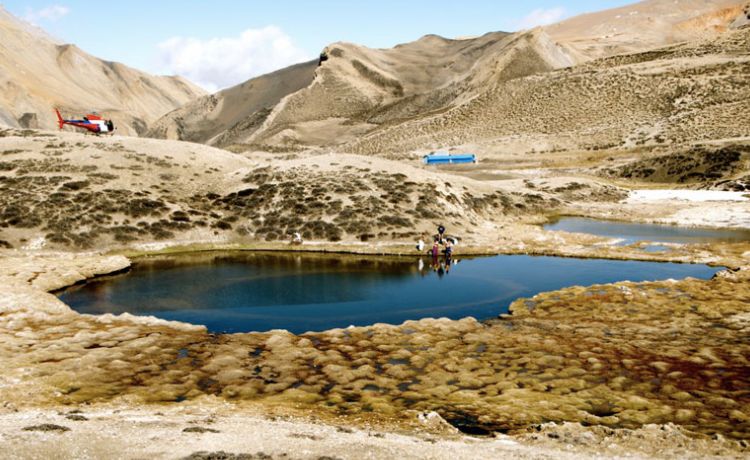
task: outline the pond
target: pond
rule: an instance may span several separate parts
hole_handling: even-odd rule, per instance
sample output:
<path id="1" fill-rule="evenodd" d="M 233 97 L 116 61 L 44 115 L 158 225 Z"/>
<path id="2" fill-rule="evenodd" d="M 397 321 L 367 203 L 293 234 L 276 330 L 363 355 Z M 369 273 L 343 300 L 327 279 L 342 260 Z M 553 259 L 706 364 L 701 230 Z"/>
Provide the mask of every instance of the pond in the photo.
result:
<path id="1" fill-rule="evenodd" d="M 512 300 L 569 286 L 608 283 L 624 280 L 637 281 L 692 277 L 708 279 L 720 269 L 703 265 L 522 256 L 500 256 L 455 260 L 447 267 L 443 258 L 435 266 L 429 258 L 408 258 L 240 252 L 154 258 L 138 261 L 130 272 L 112 277 L 99 278 L 63 291 L 58 297 L 78 312 L 90 314 L 129 313 L 205 325 L 211 332 L 228 333 L 284 329 L 297 333 L 381 322 L 395 324 L 428 317 L 444 317 L 459 319 L 468 316 L 486 320 L 506 311 Z"/>
<path id="2" fill-rule="evenodd" d="M 750 241 L 750 229 L 720 229 L 693 227 L 681 227 L 669 225 L 632 223 L 576 217 L 562 217 L 543 226 L 547 230 L 591 234 L 604 237 L 620 239 L 619 245 L 628 245 L 642 241 L 685 244 Z"/>

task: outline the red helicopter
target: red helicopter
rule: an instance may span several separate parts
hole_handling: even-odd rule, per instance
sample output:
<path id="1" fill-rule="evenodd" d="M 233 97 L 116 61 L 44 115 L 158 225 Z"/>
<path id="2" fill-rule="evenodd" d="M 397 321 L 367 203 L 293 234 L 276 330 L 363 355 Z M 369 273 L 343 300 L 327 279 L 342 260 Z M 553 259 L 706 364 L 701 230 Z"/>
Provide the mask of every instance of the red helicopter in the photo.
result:
<path id="1" fill-rule="evenodd" d="M 86 130 L 97 135 L 105 133 L 109 133 L 113 134 L 115 128 L 111 120 L 105 120 L 96 113 L 88 114 L 81 120 L 69 120 L 63 119 L 58 109 L 55 109 L 58 119 L 59 130 L 60 128 L 62 130 L 64 125 L 69 125 Z"/>

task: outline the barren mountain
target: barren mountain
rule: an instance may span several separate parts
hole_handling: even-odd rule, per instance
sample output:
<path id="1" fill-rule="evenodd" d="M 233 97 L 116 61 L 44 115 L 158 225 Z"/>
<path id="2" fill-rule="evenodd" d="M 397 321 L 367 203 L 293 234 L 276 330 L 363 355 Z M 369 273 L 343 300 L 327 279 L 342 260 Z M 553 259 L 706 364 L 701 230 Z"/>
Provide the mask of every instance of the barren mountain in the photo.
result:
<path id="1" fill-rule="evenodd" d="M 617 54 L 630 53 L 678 42 L 712 37 L 726 30 L 742 10 L 742 2 L 737 0 L 647 0 L 623 7 L 582 15 L 545 27 L 548 34 L 564 46 L 566 50 L 580 61 Z"/>
<path id="2" fill-rule="evenodd" d="M 236 149 L 297 151 L 312 147 L 331 147 L 363 153 L 448 147 L 470 141 L 491 141 L 508 133 L 503 129 L 486 129 L 510 119 L 515 133 L 542 138 L 549 133 L 537 130 L 538 124 L 525 125 L 524 115 L 510 110 L 509 105 L 528 104 L 528 98 L 547 93 L 547 88 L 560 84 L 560 75 L 567 75 L 571 66 L 578 75 L 574 81 L 563 81 L 558 93 L 548 95 L 557 102 L 570 95 L 572 104 L 584 103 L 588 95 L 575 83 L 590 71 L 617 87 L 598 86 L 593 97 L 602 97 L 615 111 L 608 122 L 632 128 L 632 114 L 646 110 L 639 99 L 626 96 L 630 92 L 624 67 L 613 69 L 613 60 L 586 66 L 589 61 L 626 53 L 645 53 L 637 61 L 649 61 L 655 55 L 646 52 L 682 41 L 718 40 L 742 14 L 742 4 L 736 0 L 650 0 L 621 8 L 577 17 L 552 26 L 513 34 L 497 32 L 471 39 L 452 40 L 432 35 L 389 49 L 373 49 L 346 43 L 335 43 L 324 50 L 317 70 L 314 63 L 300 64 L 254 80 L 195 102 L 160 119 L 149 136 L 196 141 Z M 565 116 L 556 110 L 565 108 L 567 101 L 550 109 L 534 106 L 541 118 Z M 464 122 L 483 134 L 466 136 L 452 128 Z M 479 109 L 480 104 L 505 106 L 505 111 Z M 708 65 L 706 57 L 692 61 L 688 66 Z M 378 140 L 395 135 L 399 139 L 395 144 Z M 642 72 L 649 73 L 661 71 L 644 64 Z M 615 94 L 620 86 L 626 98 Z M 620 143 L 632 132 L 616 138 Z M 535 94 L 525 92 L 532 85 Z"/>
<path id="3" fill-rule="evenodd" d="M 58 106 L 65 115 L 78 116 L 96 110 L 113 119 L 121 134 L 143 134 L 150 123 L 163 114 L 203 94 L 203 90 L 179 77 L 153 76 L 118 63 L 100 60 L 86 53 L 74 45 L 59 43 L 39 30 L 13 16 L 0 7 L 0 103 L 0 123 L 12 127 L 26 127 L 51 129 L 56 126 L 53 108 Z"/>
<path id="4" fill-rule="evenodd" d="M 277 146 L 334 145 L 353 140 L 373 130 L 429 114 L 438 114 L 452 107 L 466 103 L 488 88 L 516 78 L 571 65 L 571 61 L 541 30 L 520 34 L 491 33 L 471 40 L 450 40 L 435 36 L 427 36 L 417 41 L 387 50 L 373 50 L 349 44 L 335 44 L 325 50 L 328 59 L 322 64 L 310 86 L 288 97 L 275 107 L 261 127 L 249 137 L 237 137 L 235 142 Z"/>
<path id="5" fill-rule="evenodd" d="M 522 34 L 490 33 L 478 38 L 452 41 L 432 34 L 391 49 L 372 49 L 349 43 L 335 43 L 324 50 L 319 63 L 312 62 L 293 66 L 204 98 L 167 115 L 157 122 L 150 133 L 153 137 L 199 141 L 221 146 L 236 144 L 253 144 L 272 149 L 303 145 L 335 145 L 350 141 L 380 125 L 396 123 L 426 113 L 436 112 L 471 99 L 486 86 L 517 77 L 571 65 L 569 58 L 540 30 Z"/>
<path id="6" fill-rule="evenodd" d="M 747 84 L 750 73 L 750 28 L 727 32 L 719 37 L 665 47 L 645 52 L 603 58 L 570 68 L 513 80 L 486 92 L 466 103 L 438 115 L 421 117 L 395 126 L 383 127 L 344 147 L 346 151 L 372 154 L 416 151 L 420 149 L 470 145 L 486 157 L 503 150 L 512 150 L 521 152 L 567 150 L 600 150 L 613 147 L 629 148 L 642 146 L 669 145 L 714 139 L 738 138 L 750 135 L 747 120 L 750 113 L 750 89 Z"/>

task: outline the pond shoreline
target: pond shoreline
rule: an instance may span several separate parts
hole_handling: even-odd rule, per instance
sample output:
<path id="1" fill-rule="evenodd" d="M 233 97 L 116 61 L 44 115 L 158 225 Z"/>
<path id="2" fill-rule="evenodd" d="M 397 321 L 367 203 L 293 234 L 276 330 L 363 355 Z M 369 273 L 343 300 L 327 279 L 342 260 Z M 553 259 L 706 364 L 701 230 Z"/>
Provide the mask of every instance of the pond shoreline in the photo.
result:
<path id="1" fill-rule="evenodd" d="M 130 275 L 93 279 L 85 286 L 77 285 L 56 294 L 75 310 L 85 314 L 118 313 L 125 312 L 206 326 L 212 333 L 230 333 L 284 329 L 296 334 L 350 326 L 365 326 L 377 323 L 397 324 L 422 318 L 447 317 L 454 320 L 469 317 L 482 321 L 507 313 L 508 306 L 517 299 L 572 286 L 600 285 L 614 282 L 697 278 L 705 281 L 716 275 L 718 268 L 705 265 L 520 255 L 454 257 L 451 264 L 443 255 L 436 266 L 433 260 L 399 256 L 343 255 L 327 253 L 240 251 L 219 251 L 162 255 L 134 259 Z"/>
<path id="2" fill-rule="evenodd" d="M 244 252 L 292 254 L 299 253 L 310 255 L 340 255 L 407 258 L 411 259 L 428 258 L 427 254 L 416 253 L 408 249 L 409 245 L 401 245 L 393 249 L 354 249 L 344 244 L 338 247 L 334 243 L 323 247 L 285 246 L 257 244 L 240 245 L 236 244 L 217 244 L 213 243 L 200 245 L 176 243 L 168 248 L 150 251 L 136 251 L 127 249 L 103 250 L 102 255 L 122 255 L 134 261 L 144 258 L 164 256 L 174 256 L 218 252 Z M 484 257 L 521 255 L 547 257 L 633 261 L 696 264 L 704 264 L 714 267 L 736 268 L 740 265 L 732 265 L 725 261 L 707 260 L 704 254 L 691 260 L 682 254 L 658 253 L 649 253 L 630 251 L 615 253 L 593 250 L 581 253 L 573 253 L 561 248 L 556 249 L 550 248 L 538 249 L 528 248 L 520 249 L 504 248 L 493 250 L 480 246 L 460 246 L 453 251 L 454 257 Z M 610 249 L 623 248 L 620 246 L 609 246 Z"/>

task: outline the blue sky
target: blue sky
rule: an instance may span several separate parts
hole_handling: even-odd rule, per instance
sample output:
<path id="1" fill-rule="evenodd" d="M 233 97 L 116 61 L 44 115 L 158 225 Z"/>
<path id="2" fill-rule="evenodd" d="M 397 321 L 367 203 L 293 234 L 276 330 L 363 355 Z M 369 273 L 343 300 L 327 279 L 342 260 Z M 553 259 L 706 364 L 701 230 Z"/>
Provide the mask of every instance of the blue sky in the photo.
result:
<path id="1" fill-rule="evenodd" d="M 366 2 L 353 0 L 291 1 L 168 0 L 95 2 L 76 0 L 38 1 L 5 0 L 2 4 L 11 13 L 37 25 L 64 42 L 71 43 L 100 58 L 119 62 L 154 73 L 180 74 L 211 90 L 235 84 L 255 76 L 316 56 L 329 42 L 344 41 L 380 48 L 414 40 L 429 33 L 450 37 L 469 36 L 500 30 L 512 31 L 546 22 L 553 22 L 573 15 L 629 4 L 633 0 L 536 0 L 514 1 L 470 0 L 455 1 L 435 0 L 383 0 Z"/>

